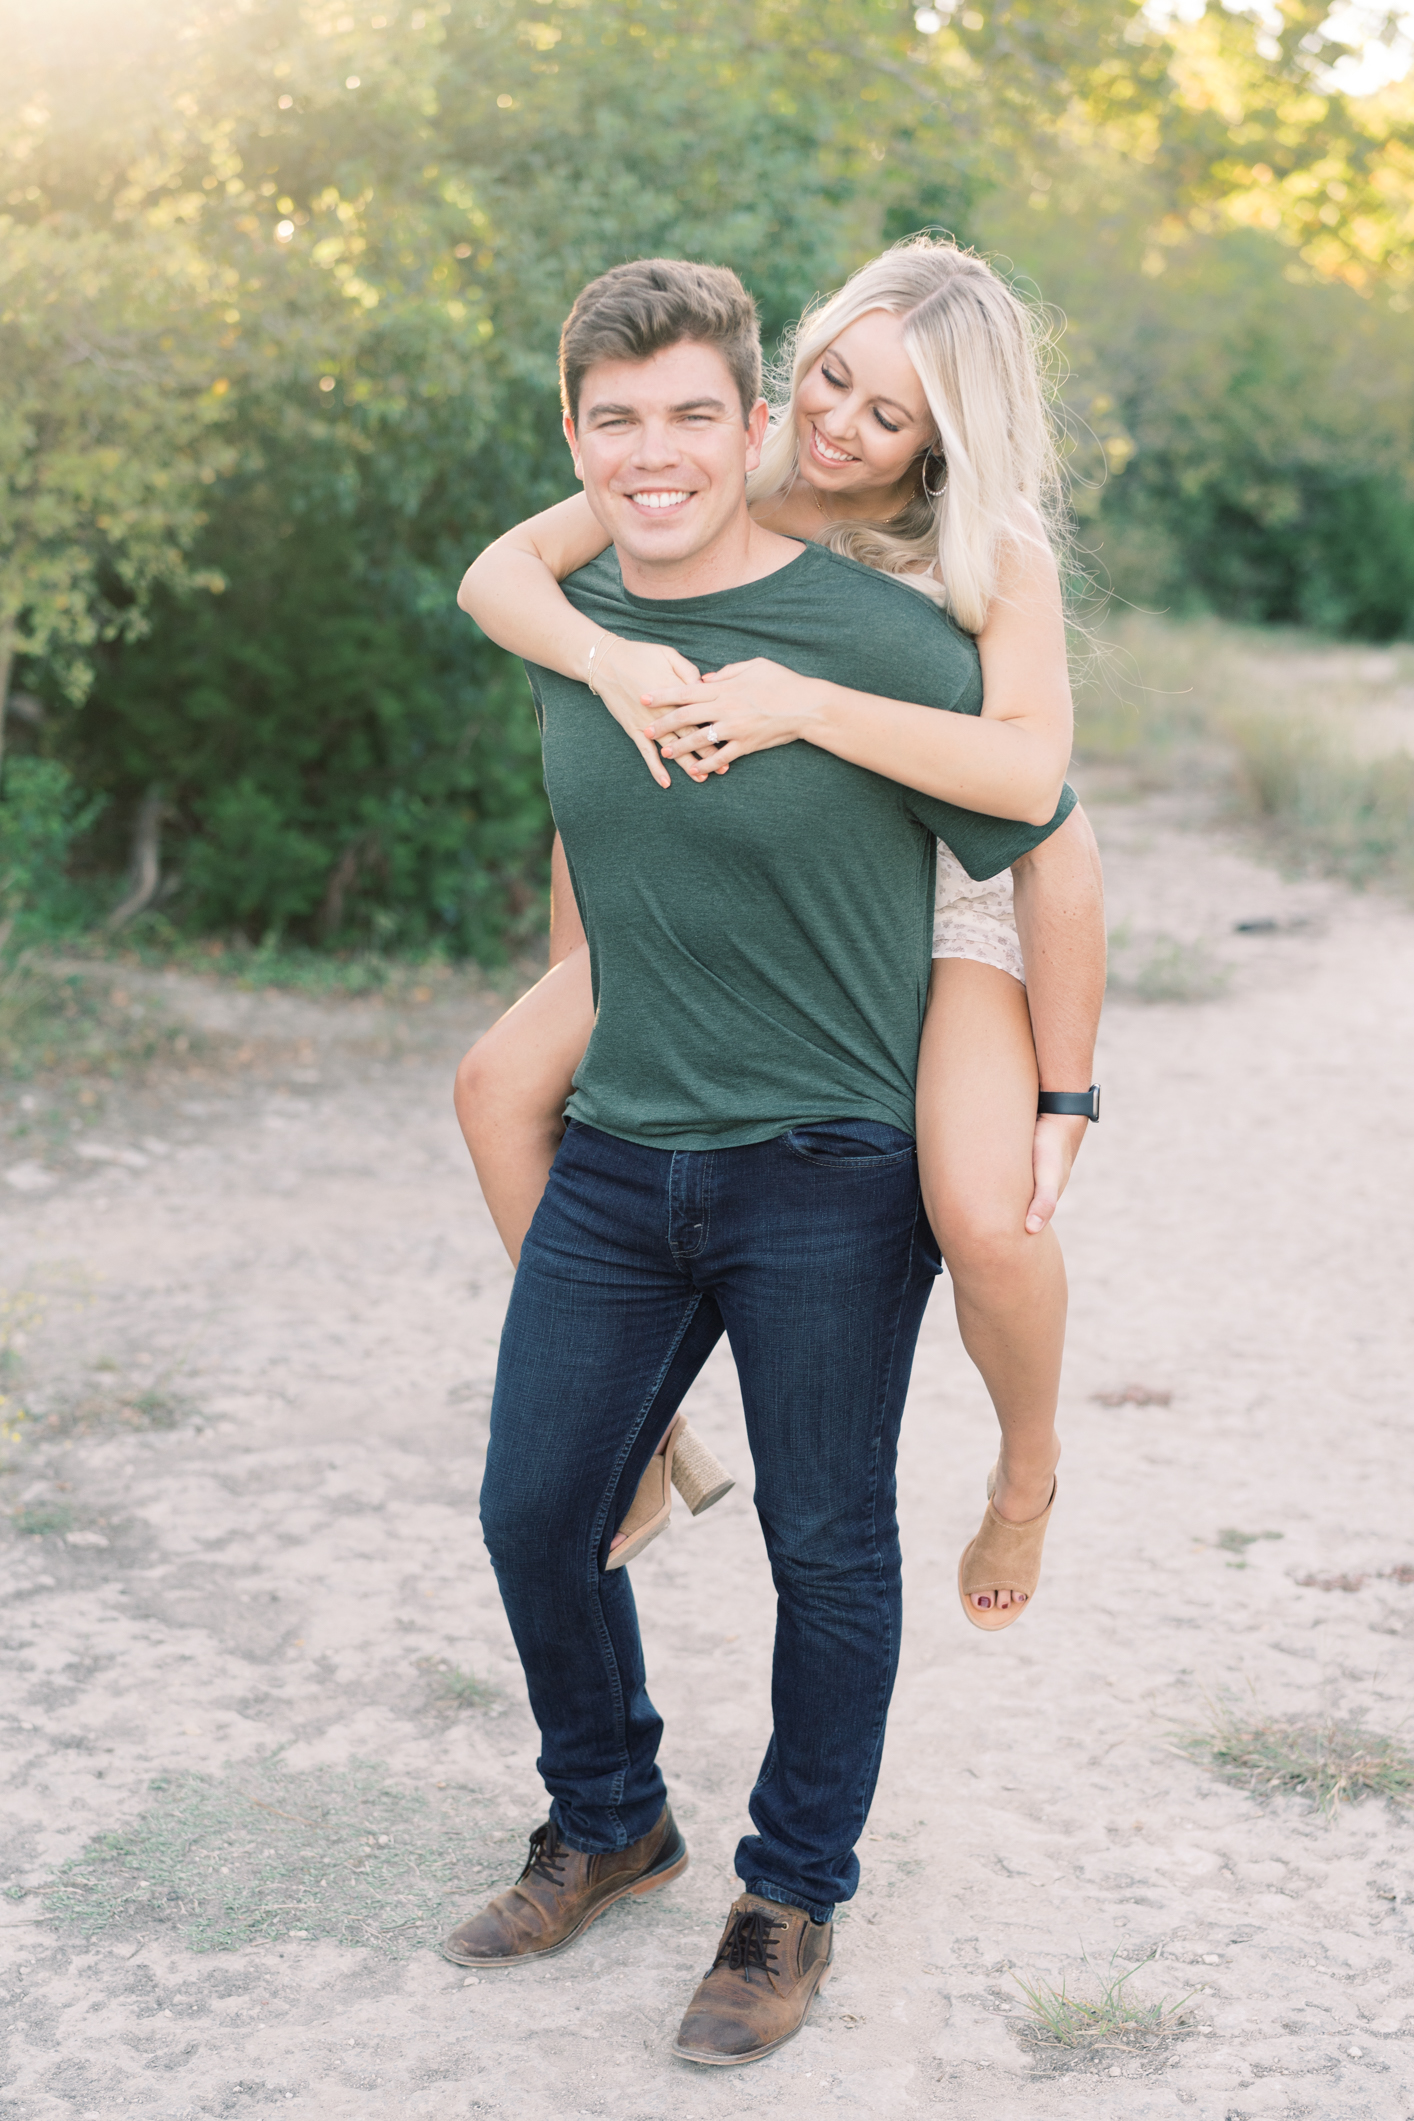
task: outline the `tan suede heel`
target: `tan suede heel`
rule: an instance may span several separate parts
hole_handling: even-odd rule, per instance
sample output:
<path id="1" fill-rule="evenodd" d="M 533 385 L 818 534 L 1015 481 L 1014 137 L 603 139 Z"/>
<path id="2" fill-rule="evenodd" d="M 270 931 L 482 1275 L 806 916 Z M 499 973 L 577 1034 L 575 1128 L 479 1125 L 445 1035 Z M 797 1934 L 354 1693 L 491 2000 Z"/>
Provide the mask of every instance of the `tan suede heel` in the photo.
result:
<path id="1" fill-rule="evenodd" d="M 958 1590 L 963 1612 L 974 1627 L 993 1633 L 1009 1626 L 1029 1610 L 1039 1579 L 1045 1533 L 1059 1487 L 1055 1481 L 1047 1508 L 1035 1518 L 1019 1523 L 1000 1518 L 992 1502 L 998 1468 L 994 1466 L 988 1478 L 986 1511 L 978 1534 L 963 1552 L 958 1569 Z M 970 1596 L 1003 1587 L 1026 1594 L 1026 1603 L 980 1611 L 970 1604 Z"/>
<path id="2" fill-rule="evenodd" d="M 650 1461 L 629 1510 L 617 1529 L 624 1539 L 612 1551 L 605 1565 L 608 1570 L 618 1569 L 637 1556 L 666 1528 L 671 1514 L 672 1488 L 675 1484 L 694 1517 L 722 1498 L 736 1483 L 682 1416 L 674 1422 L 663 1450 Z"/>
<path id="3" fill-rule="evenodd" d="M 724 1497 L 735 1484 L 734 1479 L 685 1419 L 679 1418 L 670 1477 L 693 1517 L 698 1516 Z"/>

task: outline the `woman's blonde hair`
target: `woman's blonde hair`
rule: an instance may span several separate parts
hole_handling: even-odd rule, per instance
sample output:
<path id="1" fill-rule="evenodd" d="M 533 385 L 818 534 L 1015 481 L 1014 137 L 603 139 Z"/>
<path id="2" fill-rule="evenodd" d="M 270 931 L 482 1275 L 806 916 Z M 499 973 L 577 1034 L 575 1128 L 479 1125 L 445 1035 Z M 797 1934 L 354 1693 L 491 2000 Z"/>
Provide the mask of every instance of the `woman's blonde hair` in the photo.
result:
<path id="1" fill-rule="evenodd" d="M 969 632 L 980 632 L 996 590 L 999 550 L 1006 541 L 1037 542 L 1036 518 L 1052 546 L 1063 544 L 1063 488 L 1043 363 L 1051 334 L 1043 311 L 1023 301 L 985 260 L 953 242 L 924 235 L 907 240 L 863 266 L 837 293 L 806 310 L 784 352 L 782 370 L 789 363 L 789 401 L 777 407 L 748 495 L 755 508 L 785 496 L 800 474 L 795 402 L 802 382 L 834 338 L 862 315 L 881 309 L 904 320 L 903 342 L 922 384 L 938 432 L 933 451 L 922 460 L 920 493 L 888 523 L 840 522 L 823 541 L 872 567 L 913 577 Z"/>

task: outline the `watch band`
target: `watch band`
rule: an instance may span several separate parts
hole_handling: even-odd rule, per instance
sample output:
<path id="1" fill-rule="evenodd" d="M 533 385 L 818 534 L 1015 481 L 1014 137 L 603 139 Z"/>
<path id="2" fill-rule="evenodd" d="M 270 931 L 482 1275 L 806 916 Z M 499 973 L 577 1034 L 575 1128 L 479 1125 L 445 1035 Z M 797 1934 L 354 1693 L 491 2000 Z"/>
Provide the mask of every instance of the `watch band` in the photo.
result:
<path id="1" fill-rule="evenodd" d="M 1040 1092 L 1038 1098 L 1037 1115 L 1066 1115 L 1083 1116 L 1097 1124 L 1100 1117 L 1100 1085 L 1093 1084 L 1086 1092 Z"/>

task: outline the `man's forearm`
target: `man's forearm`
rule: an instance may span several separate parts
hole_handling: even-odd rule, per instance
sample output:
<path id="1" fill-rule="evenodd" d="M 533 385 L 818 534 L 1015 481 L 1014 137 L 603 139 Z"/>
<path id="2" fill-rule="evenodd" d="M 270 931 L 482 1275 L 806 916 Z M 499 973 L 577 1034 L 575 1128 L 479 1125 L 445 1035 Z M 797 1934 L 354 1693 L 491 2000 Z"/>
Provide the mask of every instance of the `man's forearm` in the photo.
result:
<path id="1" fill-rule="evenodd" d="M 1041 1089 L 1057 1091 L 1083 1091 L 1092 1081 L 1095 1042 L 1105 989 L 1106 945 L 1102 872 L 1097 844 L 1087 818 L 1078 806 L 1058 830 L 1014 866 L 1015 913 L 1022 949 Z"/>

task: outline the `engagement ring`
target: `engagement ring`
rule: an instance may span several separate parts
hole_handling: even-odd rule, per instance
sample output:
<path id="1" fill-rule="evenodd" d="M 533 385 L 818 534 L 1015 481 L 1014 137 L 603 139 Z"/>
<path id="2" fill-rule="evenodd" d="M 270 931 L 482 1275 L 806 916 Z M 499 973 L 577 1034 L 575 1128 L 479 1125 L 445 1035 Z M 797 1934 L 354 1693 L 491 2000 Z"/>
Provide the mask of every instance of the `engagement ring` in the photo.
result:
<path id="1" fill-rule="evenodd" d="M 705 731 L 705 739 L 712 744 L 719 744 L 723 741 L 719 736 L 715 722 L 708 725 Z"/>

